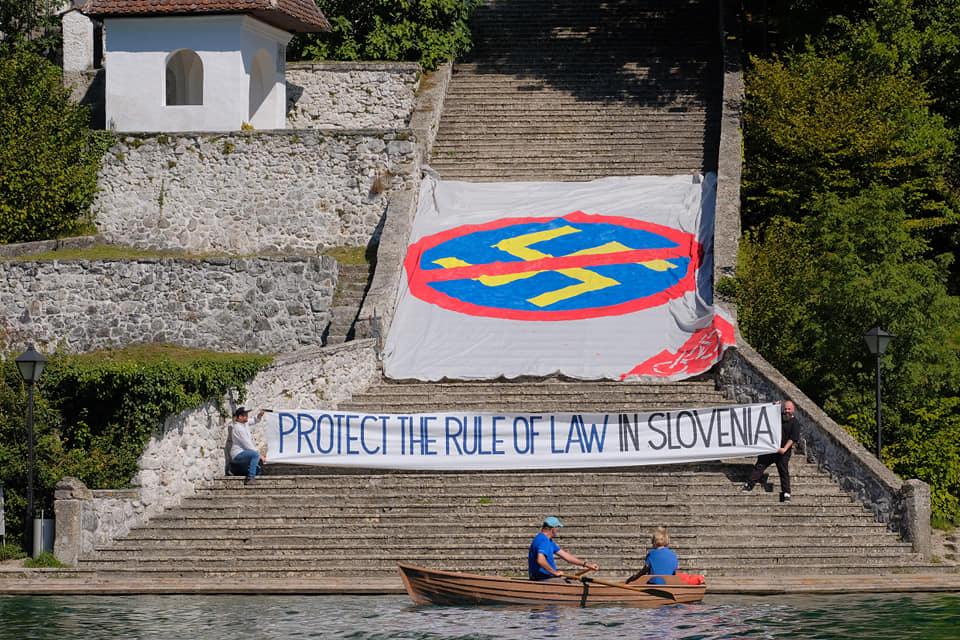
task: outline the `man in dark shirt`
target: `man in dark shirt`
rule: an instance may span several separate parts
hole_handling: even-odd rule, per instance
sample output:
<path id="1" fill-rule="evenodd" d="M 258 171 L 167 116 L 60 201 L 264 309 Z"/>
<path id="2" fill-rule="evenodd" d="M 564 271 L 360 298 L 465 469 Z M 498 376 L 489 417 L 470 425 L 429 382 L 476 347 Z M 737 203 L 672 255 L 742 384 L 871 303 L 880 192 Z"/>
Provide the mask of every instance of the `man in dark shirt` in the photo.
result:
<path id="1" fill-rule="evenodd" d="M 770 464 L 776 464 L 780 480 L 781 490 L 780 498 L 781 502 L 790 502 L 791 490 L 789 467 L 789 461 L 792 454 L 793 446 L 799 437 L 799 424 L 795 416 L 795 407 L 793 402 L 788 400 L 783 403 L 782 412 L 783 419 L 781 426 L 781 445 L 777 452 L 759 456 L 742 490 L 750 492 L 761 478 L 764 471 Z"/>

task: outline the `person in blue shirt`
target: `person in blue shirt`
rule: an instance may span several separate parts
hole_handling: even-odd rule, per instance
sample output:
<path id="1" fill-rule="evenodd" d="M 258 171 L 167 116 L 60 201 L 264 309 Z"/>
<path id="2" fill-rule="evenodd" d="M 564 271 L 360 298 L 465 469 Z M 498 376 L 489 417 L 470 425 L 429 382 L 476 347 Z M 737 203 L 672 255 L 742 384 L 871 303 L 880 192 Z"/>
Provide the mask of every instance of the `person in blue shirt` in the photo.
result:
<path id="1" fill-rule="evenodd" d="M 664 527 L 658 527 L 652 534 L 652 549 L 647 552 L 644 568 L 626 580 L 626 584 L 633 582 L 642 576 L 647 575 L 655 576 L 648 580 L 647 584 L 654 585 L 662 585 L 666 582 L 661 578 L 656 576 L 669 575 L 675 575 L 678 568 L 678 556 L 668 547 L 670 540 L 669 535 Z"/>
<path id="2" fill-rule="evenodd" d="M 561 577 L 561 572 L 557 570 L 554 559 L 555 555 L 572 564 L 596 570 L 600 567 L 596 564 L 587 562 L 561 549 L 554 539 L 562 525 L 557 517 L 551 516 L 544 519 L 540 532 L 535 537 L 530 546 L 528 554 L 528 572 L 530 580 L 541 581 Z"/>

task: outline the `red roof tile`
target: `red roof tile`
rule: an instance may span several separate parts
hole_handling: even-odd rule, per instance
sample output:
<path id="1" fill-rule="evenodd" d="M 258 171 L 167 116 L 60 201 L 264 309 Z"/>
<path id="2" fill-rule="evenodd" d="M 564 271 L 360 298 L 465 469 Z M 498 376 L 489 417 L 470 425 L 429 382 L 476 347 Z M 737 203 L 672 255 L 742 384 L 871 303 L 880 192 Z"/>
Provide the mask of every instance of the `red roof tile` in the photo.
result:
<path id="1" fill-rule="evenodd" d="M 88 15 L 100 17 L 136 17 L 178 15 L 192 15 L 238 13 L 249 14 L 267 23 L 288 31 L 310 32 L 329 31 L 331 26 L 313 0 L 87 0 L 80 9 Z"/>

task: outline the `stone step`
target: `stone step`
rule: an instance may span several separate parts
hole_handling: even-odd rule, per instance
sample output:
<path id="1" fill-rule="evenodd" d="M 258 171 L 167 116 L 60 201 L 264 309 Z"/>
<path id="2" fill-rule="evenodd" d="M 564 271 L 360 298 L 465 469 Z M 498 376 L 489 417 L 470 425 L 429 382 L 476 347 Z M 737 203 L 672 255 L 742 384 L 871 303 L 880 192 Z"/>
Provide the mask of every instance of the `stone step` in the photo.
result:
<path id="1" fill-rule="evenodd" d="M 535 167 L 517 168 L 504 165 L 490 169 L 479 169 L 473 164 L 439 167 L 431 165 L 434 170 L 445 179 L 479 183 L 488 182 L 537 182 L 541 181 L 564 182 L 586 182 L 614 176 L 657 175 L 669 176 L 689 173 L 693 171 L 699 173 L 715 171 L 716 164 L 703 164 L 691 169 L 697 163 L 678 158 L 676 162 L 669 164 L 647 165 L 639 164 L 633 167 L 623 167 L 613 170 L 602 167 L 587 169 L 567 170 L 544 167 Z"/>
<path id="2" fill-rule="evenodd" d="M 581 128 L 572 128 L 539 124 L 521 127 L 514 124 L 499 126 L 492 125 L 483 127 L 483 137 L 470 137 L 467 123 L 460 123 L 446 131 L 444 139 L 433 147 L 432 153 L 435 157 L 457 153 L 446 149 L 462 148 L 467 152 L 490 151 L 502 147 L 509 151 L 519 145 L 529 144 L 573 150 L 576 145 L 586 146 L 599 151 L 608 151 L 621 146 L 626 150 L 638 152 L 649 151 L 650 145 L 691 145 L 690 140 L 698 133 L 703 136 L 703 127 L 691 127 L 689 122 L 661 123 L 655 125 L 640 125 L 627 123 L 606 122 L 589 125 Z"/>
<path id="3" fill-rule="evenodd" d="M 629 148 L 619 155 L 603 150 L 592 150 L 588 148 L 581 148 L 575 151 L 569 152 L 561 148 L 553 148 L 547 147 L 535 148 L 531 145 L 528 149 L 529 153 L 524 157 L 520 148 L 491 150 L 479 147 L 470 148 L 462 146 L 457 149 L 455 156 L 451 156 L 442 148 L 433 150 L 430 161 L 432 167 L 444 165 L 471 163 L 486 159 L 498 158 L 515 161 L 518 166 L 530 166 L 540 163 L 547 164 L 551 154 L 565 153 L 565 170 L 586 169 L 602 164 L 608 167 L 620 167 L 629 170 L 637 165 Z M 680 154 L 686 152 L 693 156 L 700 156 L 699 151 L 681 148 L 676 142 L 670 142 L 669 150 Z"/>
<path id="4" fill-rule="evenodd" d="M 216 549 L 207 554 L 190 555 L 190 564 L 229 567 L 234 560 L 268 558 L 272 568 L 283 566 L 296 569 L 298 564 L 317 564 L 323 562 L 348 563 L 369 560 L 372 549 L 356 549 L 353 553 L 338 554 L 336 560 L 331 560 L 328 551 L 321 549 L 246 547 Z M 831 566 L 839 562 L 854 563 L 862 566 L 881 565 L 900 565 L 907 561 L 915 564 L 917 559 L 902 549 L 850 548 L 841 549 L 817 549 L 806 551 L 790 550 L 787 562 L 796 562 L 816 566 Z M 386 547 L 375 551 L 385 559 L 432 565 L 460 562 L 483 555 L 488 556 L 503 549 L 493 544 L 475 544 L 471 540 L 467 548 L 457 548 L 448 541 L 445 545 L 440 544 L 432 548 L 412 546 L 405 548 Z M 677 550 L 684 564 L 715 568 L 750 563 L 764 563 L 779 564 L 766 547 L 756 549 L 740 548 L 733 551 L 716 549 L 703 552 L 696 550 Z M 98 567 L 110 563 L 122 563 L 143 566 L 182 563 L 182 554 L 161 549 L 134 551 L 103 551 L 95 562 Z M 643 558 L 636 545 L 607 550 L 600 548 L 590 549 L 589 559 L 606 568 L 627 567 Z M 495 566 L 507 567 L 519 564 L 518 559 L 525 558 L 528 542 L 506 550 L 512 551 L 512 558 L 497 562 Z M 577 556 L 587 556 L 587 552 L 577 549 Z"/>
<path id="5" fill-rule="evenodd" d="M 519 115 L 519 122 L 478 122 L 487 126 L 507 128 L 527 124 L 522 118 L 524 113 L 537 114 L 552 114 L 558 117 L 556 122 L 538 122 L 540 126 L 560 127 L 566 125 L 571 132 L 577 128 L 575 120 L 581 117 L 584 125 L 601 126 L 608 120 L 610 125 L 625 125 L 655 127 L 660 125 L 678 127 L 685 120 L 703 126 L 704 121 L 710 116 L 712 103 L 695 98 L 693 93 L 688 101 L 673 95 L 669 101 L 650 101 L 637 96 L 601 96 L 595 101 L 561 91 L 543 91 L 534 96 L 522 96 L 503 90 L 493 93 L 483 82 L 475 85 L 459 87 L 447 95 L 453 101 L 443 112 L 441 123 L 460 120 L 477 122 L 480 116 L 506 113 Z M 596 116 L 604 116 L 605 122 L 596 122 Z M 643 122 L 636 121 L 637 116 L 643 116 Z M 470 112 L 474 106 L 478 111 Z"/>
<path id="6" fill-rule="evenodd" d="M 217 551 L 239 547 L 254 549 L 265 548 L 287 549 L 326 548 L 343 540 L 343 532 L 290 527 L 288 533 L 231 532 L 227 531 L 209 532 L 204 536 L 202 530 L 189 530 L 192 535 L 173 539 L 159 535 L 147 536 L 148 530 L 136 537 L 128 537 L 100 550 L 118 551 L 157 550 L 165 549 L 182 550 L 188 548 L 192 552 Z M 758 544 L 768 551 L 779 549 L 792 550 L 796 544 L 790 539 L 769 538 L 759 543 L 740 534 L 698 535 L 691 526 L 683 529 L 671 530 L 671 548 L 688 553 L 705 553 L 709 550 L 728 550 Z M 387 545 L 395 549 L 416 548 L 449 548 L 451 533 L 446 531 L 422 531 L 415 536 L 403 537 L 389 531 L 356 533 L 352 536 L 354 548 L 381 548 Z M 876 546 L 900 549 L 903 553 L 911 551 L 911 544 L 892 541 L 886 530 L 871 532 L 859 530 L 855 533 L 805 536 L 805 541 L 816 548 L 825 547 L 840 549 L 869 549 Z M 631 535 L 625 535 L 623 530 L 611 532 L 593 532 L 577 536 L 562 536 L 561 540 L 566 547 L 577 548 L 588 544 L 609 547 L 620 545 L 643 546 L 649 538 L 636 527 L 631 527 Z M 478 536 L 472 545 L 476 548 L 525 548 L 532 538 L 529 528 L 522 531 L 504 532 L 492 537 Z"/>
<path id="7" fill-rule="evenodd" d="M 147 558 L 109 562 L 83 563 L 81 568 L 95 568 L 100 574 L 140 574 L 146 579 L 200 574 L 206 576 L 295 577 L 384 577 L 397 575 L 396 563 L 407 562 L 451 570 L 487 574 L 524 576 L 526 572 L 525 558 L 501 562 L 466 552 L 443 552 L 432 555 L 420 554 L 381 554 L 382 565 L 371 566 L 369 553 L 346 557 L 322 552 L 309 555 L 277 557 L 271 553 L 237 554 L 232 561 L 197 558 L 178 563 L 174 558 Z M 752 557 L 741 560 L 736 556 L 681 559 L 681 568 L 687 573 L 711 576 L 754 574 L 765 571 L 790 572 L 799 574 L 816 573 L 854 574 L 896 570 L 922 570 L 926 568 L 916 556 L 856 555 L 836 555 L 786 558 L 765 556 Z M 599 564 L 603 575 L 624 577 L 640 567 L 642 553 L 629 558 L 618 556 L 589 556 L 590 560 Z"/>
<path id="8" fill-rule="evenodd" d="M 194 518 L 166 516 L 157 519 L 152 527 L 169 529 L 172 535 L 175 530 L 194 528 L 232 528 L 254 518 L 262 528 L 270 525 L 295 524 L 319 527 L 341 527 L 359 530 L 381 527 L 403 528 L 404 532 L 416 527 L 438 525 L 440 516 L 435 512 L 421 512 L 399 508 L 388 512 L 363 514 L 338 514 L 335 508 L 326 513 L 282 511 L 278 512 L 251 510 L 247 512 L 240 510 L 205 515 Z M 782 513 L 782 507 L 778 504 L 769 509 L 758 508 L 739 513 L 717 510 L 640 509 L 632 513 L 608 513 L 608 509 L 601 509 L 603 517 L 620 519 L 613 524 L 623 527 L 635 526 L 637 522 L 657 524 L 672 528 L 692 518 L 701 523 L 711 518 L 718 518 L 729 526 L 759 531 L 780 530 L 813 522 L 828 528 L 844 526 L 858 518 L 869 517 L 861 510 L 838 510 L 820 511 L 812 509 L 791 509 L 789 514 Z M 520 513 L 509 516 L 492 517 L 488 513 L 457 510 L 457 517 L 483 517 L 491 520 L 476 533 L 490 534 L 489 529 L 512 530 L 519 518 L 527 518 L 528 514 Z M 591 530 L 602 528 L 596 522 L 602 515 L 585 510 L 581 512 L 570 511 L 570 516 L 590 523 Z M 755 523 L 759 517 L 776 518 L 774 525 L 759 528 Z M 876 525 L 872 520 L 864 520 L 864 526 Z M 701 525 L 702 530 L 708 530 L 710 525 Z"/>
<path id="9" fill-rule="evenodd" d="M 365 264 L 357 265 L 347 265 L 341 264 L 339 268 L 337 289 L 334 298 L 334 304 L 331 309 L 331 320 L 325 331 L 324 338 L 324 345 L 339 344 L 355 337 L 355 330 L 354 325 L 365 294 L 370 276 L 370 266 Z"/>
<path id="10" fill-rule="evenodd" d="M 593 496 L 586 489 L 569 496 L 544 498 L 539 495 L 501 495 L 493 491 L 479 497 L 477 492 L 467 496 L 428 495 L 419 491 L 415 496 L 387 493 L 378 501 L 379 490 L 375 496 L 349 495 L 349 506 L 344 506 L 346 490 L 334 496 L 268 494 L 259 498 L 252 492 L 247 497 L 192 499 L 184 502 L 177 511 L 178 517 L 212 516 L 217 514 L 240 513 L 243 508 L 258 513 L 285 513 L 295 509 L 299 516 L 325 515 L 336 509 L 345 517 L 356 515 L 365 516 L 403 512 L 425 516 L 432 512 L 469 513 L 487 513 L 496 510 L 497 516 L 522 517 L 533 508 L 542 508 L 543 503 L 561 501 L 558 506 L 571 513 L 593 509 L 602 511 L 604 516 L 629 516 L 631 507 L 637 509 L 637 513 L 681 511 L 709 514 L 720 513 L 781 512 L 784 508 L 777 500 L 765 500 L 760 497 L 737 495 L 705 495 L 685 491 L 671 494 L 653 494 L 649 499 L 641 492 L 630 493 L 618 492 L 612 495 L 599 491 Z M 864 507 L 839 493 L 833 496 L 823 495 L 794 496 L 789 507 L 791 514 L 812 513 L 861 513 Z M 173 516 L 163 514 L 156 517 L 160 521 Z M 405 498 L 406 504 L 391 504 L 391 499 L 398 503 Z M 642 497 L 644 504 L 633 504 Z"/>
<path id="11" fill-rule="evenodd" d="M 235 540 L 238 533 L 245 533 L 244 541 L 251 542 L 262 539 L 273 539 L 279 536 L 307 536 L 317 541 L 307 547 L 318 547 L 346 554 L 355 548 L 368 546 L 365 539 L 381 540 L 392 533 L 385 527 L 351 527 L 332 525 L 322 528 L 296 523 L 257 523 L 253 525 L 247 520 L 238 524 L 235 532 L 227 532 L 211 523 L 205 526 L 185 526 L 163 530 L 162 535 L 184 541 L 184 545 L 176 546 L 189 556 L 194 546 L 203 540 L 212 543 Z M 770 526 L 761 528 L 740 527 L 740 546 L 747 545 L 767 547 L 769 541 L 779 537 L 792 541 L 795 549 L 805 545 L 808 534 L 811 539 L 821 537 L 824 531 L 820 522 L 789 527 Z M 873 523 L 864 523 L 860 526 L 842 524 L 829 527 L 832 541 L 827 547 L 844 546 L 836 541 L 852 539 L 878 547 L 895 548 L 909 551 L 909 547 L 901 547 L 895 536 Z M 513 544 L 522 546 L 529 545 L 535 527 L 504 529 L 466 528 L 462 530 L 442 529 L 449 537 L 466 537 L 481 540 L 508 541 L 518 536 L 527 542 Z M 563 536 L 561 545 L 593 554 L 598 545 L 595 541 L 604 539 L 603 528 L 590 527 L 589 533 L 579 537 Z M 393 532 L 392 540 L 408 540 L 415 544 L 417 540 L 436 533 L 438 527 L 421 524 L 400 529 Z M 694 537 L 703 543 L 683 546 L 681 536 L 678 548 L 714 547 L 713 539 L 729 535 L 729 528 L 717 527 L 713 529 L 700 527 Z M 158 539 L 161 531 L 130 538 L 130 545 L 137 547 Z M 633 540 L 638 548 L 649 545 L 648 536 L 635 536 Z M 685 530 L 679 525 L 670 525 L 669 529 L 679 536 Z M 625 530 L 637 530 L 637 526 L 620 524 L 620 534 Z M 616 536 L 615 527 L 608 527 L 606 536 Z M 799 539 L 791 537 L 794 529 L 798 531 Z"/>

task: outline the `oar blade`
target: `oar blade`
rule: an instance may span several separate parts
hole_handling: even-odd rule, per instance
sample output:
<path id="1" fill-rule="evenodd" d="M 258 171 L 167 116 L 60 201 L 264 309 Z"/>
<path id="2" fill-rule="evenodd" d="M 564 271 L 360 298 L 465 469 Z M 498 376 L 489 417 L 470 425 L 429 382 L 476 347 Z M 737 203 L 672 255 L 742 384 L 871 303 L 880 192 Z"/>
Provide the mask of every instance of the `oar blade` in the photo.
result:
<path id="1" fill-rule="evenodd" d="M 651 595 L 671 600 L 675 602 L 677 601 L 676 595 L 671 592 L 666 590 L 653 588 L 643 587 L 638 587 L 638 588 Z"/>

